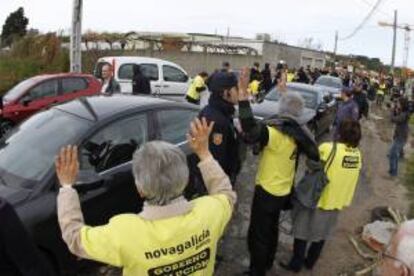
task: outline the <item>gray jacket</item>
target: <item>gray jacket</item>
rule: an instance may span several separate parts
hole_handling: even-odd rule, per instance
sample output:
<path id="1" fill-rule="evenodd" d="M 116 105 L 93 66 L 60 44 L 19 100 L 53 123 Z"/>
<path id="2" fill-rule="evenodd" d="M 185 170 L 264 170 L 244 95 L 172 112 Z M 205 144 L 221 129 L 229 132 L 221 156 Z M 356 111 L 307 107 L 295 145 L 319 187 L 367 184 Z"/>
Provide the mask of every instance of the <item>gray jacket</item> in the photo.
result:
<path id="1" fill-rule="evenodd" d="M 400 141 L 405 143 L 407 141 L 409 133 L 409 122 L 410 116 L 409 112 L 402 112 L 395 114 L 397 113 L 392 112 L 391 117 L 391 122 L 395 124 L 394 139 L 395 140 Z"/>

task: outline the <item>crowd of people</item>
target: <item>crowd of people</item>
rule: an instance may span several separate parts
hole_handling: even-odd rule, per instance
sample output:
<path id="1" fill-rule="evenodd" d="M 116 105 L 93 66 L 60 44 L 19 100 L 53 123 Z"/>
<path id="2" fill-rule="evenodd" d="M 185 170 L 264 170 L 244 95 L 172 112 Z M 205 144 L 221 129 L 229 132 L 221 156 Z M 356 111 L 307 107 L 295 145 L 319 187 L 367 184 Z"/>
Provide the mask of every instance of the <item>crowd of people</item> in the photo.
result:
<path id="1" fill-rule="evenodd" d="M 193 104 L 200 104 L 200 94 L 209 91 L 208 102 L 191 124 L 187 135 L 188 143 L 194 154 L 188 160 L 182 151 L 169 143 L 158 141 L 146 143 L 133 154 L 132 167 L 138 195 L 146 201 L 140 214 L 121 214 L 114 217 L 105 225 L 92 227 L 85 224 L 77 192 L 73 187 L 79 172 L 78 148 L 70 145 L 62 148 L 55 161 L 57 177 L 61 186 L 57 200 L 58 218 L 63 238 L 71 252 L 77 256 L 123 268 L 124 275 L 213 275 L 214 271 L 218 244 L 232 216 L 237 200 L 235 185 L 255 185 L 247 240 L 250 262 L 246 275 L 265 275 L 273 267 L 277 250 L 279 217 L 282 211 L 291 210 L 293 225 L 294 248 L 292 258 L 287 262 L 279 261 L 283 269 L 293 272 L 314 268 L 334 229 L 341 211 L 352 203 L 361 171 L 363 157 L 359 147 L 362 136 L 360 119 L 369 116 L 368 94 L 374 82 L 365 76 L 352 76 L 333 70 L 306 70 L 301 68 L 296 72 L 290 71 L 282 61 L 274 69 L 267 63 L 262 71 L 258 62 L 251 69 L 244 68 L 236 75 L 225 61 L 222 68 L 211 74 L 202 72 L 194 78 L 186 98 Z M 312 82 L 324 73 L 340 76 L 344 82 L 332 139 L 319 145 L 306 125 L 304 100 L 300 94 L 287 90 L 287 81 Z M 391 177 L 397 174 L 399 158 L 408 136 L 409 101 L 405 95 L 399 94 L 391 108 L 391 121 L 396 124 L 394 140 L 389 156 Z M 395 261 L 384 265 L 384 271 L 390 271 L 397 261 L 404 264 L 402 271 L 414 269 L 412 224 L 408 224 L 402 234 L 393 240 L 392 250 L 386 254 Z M 251 98 L 262 90 L 267 91 L 275 86 L 281 94 L 279 107 L 274 116 L 262 122 L 255 121 L 251 107 Z M 238 177 L 243 164 L 246 145 L 253 147 L 259 158 L 255 183 L 244 183 Z M 110 94 L 119 91 L 119 86 L 110 75 L 110 65 L 105 65 L 102 71 L 104 79 L 102 92 Z M 37 265 L 29 264 L 33 275 L 53 275 L 41 258 L 33 258 Z M 140 91 L 148 90 L 148 82 L 137 66 L 134 70 L 134 87 Z M 10 257 L 8 245 L 4 242 L 2 255 L 8 264 L 24 274 L 27 264 L 14 262 Z M 300 160 L 305 160 L 306 172 L 298 183 L 312 184 L 302 191 L 295 183 L 299 175 L 297 170 Z M 25 252 L 34 256 L 39 253 L 31 247 Z M 383 93 L 390 93 L 394 86 L 388 89 Z"/>

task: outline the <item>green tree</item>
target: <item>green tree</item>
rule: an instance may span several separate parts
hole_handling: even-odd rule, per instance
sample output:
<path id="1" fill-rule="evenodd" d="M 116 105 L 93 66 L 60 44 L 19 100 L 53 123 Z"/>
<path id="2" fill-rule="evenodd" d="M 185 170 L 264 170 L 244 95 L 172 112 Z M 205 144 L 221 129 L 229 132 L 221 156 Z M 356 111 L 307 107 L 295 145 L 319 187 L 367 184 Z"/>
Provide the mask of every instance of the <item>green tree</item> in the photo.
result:
<path id="1" fill-rule="evenodd" d="M 24 14 L 24 10 L 21 6 L 20 8 L 10 14 L 7 18 L 3 26 L 2 32 L 1 35 L 1 41 L 3 46 L 9 46 L 13 43 L 14 39 L 22 37 L 26 35 L 27 31 L 27 26 L 29 22 L 29 20 Z"/>

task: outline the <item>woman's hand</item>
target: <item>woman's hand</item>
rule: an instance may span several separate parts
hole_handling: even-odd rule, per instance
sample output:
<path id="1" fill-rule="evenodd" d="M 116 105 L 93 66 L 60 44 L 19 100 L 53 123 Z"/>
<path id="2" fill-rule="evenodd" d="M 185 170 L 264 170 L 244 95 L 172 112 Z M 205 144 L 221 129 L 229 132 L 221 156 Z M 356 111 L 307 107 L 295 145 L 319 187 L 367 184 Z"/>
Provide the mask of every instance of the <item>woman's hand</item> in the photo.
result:
<path id="1" fill-rule="evenodd" d="M 72 186 L 76 181 L 78 175 L 79 169 L 78 154 L 78 150 L 76 146 L 70 145 L 62 148 L 59 154 L 56 158 L 55 163 L 57 176 L 59 180 L 61 186 Z"/>
<path id="2" fill-rule="evenodd" d="M 190 133 L 187 134 L 187 138 L 191 149 L 197 154 L 201 161 L 202 161 L 212 156 L 209 150 L 209 138 L 214 125 L 214 121 L 208 124 L 206 119 L 202 117 L 202 120 L 195 118 L 190 126 Z"/>

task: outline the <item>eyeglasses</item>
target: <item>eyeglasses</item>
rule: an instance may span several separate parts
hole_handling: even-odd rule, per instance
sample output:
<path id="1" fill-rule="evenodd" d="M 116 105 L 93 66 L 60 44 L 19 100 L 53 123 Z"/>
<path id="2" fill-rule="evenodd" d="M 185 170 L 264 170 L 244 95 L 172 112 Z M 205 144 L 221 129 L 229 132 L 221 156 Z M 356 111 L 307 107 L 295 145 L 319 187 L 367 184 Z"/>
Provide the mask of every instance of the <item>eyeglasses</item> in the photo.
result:
<path id="1" fill-rule="evenodd" d="M 381 254 L 382 258 L 383 259 L 387 258 L 396 262 L 400 263 L 401 266 L 405 268 L 405 269 L 408 273 L 408 276 L 411 276 L 411 270 L 409 266 L 403 261 L 399 259 L 384 252 L 384 253 Z"/>

